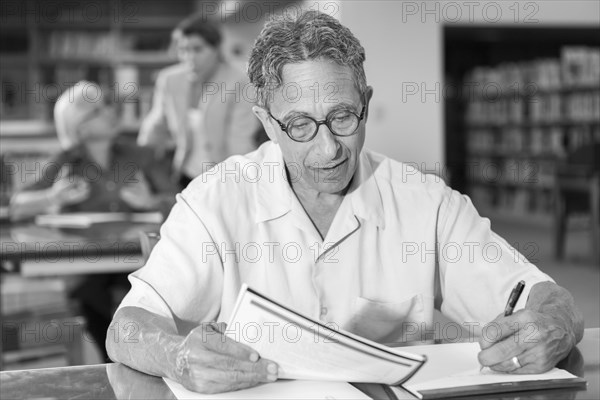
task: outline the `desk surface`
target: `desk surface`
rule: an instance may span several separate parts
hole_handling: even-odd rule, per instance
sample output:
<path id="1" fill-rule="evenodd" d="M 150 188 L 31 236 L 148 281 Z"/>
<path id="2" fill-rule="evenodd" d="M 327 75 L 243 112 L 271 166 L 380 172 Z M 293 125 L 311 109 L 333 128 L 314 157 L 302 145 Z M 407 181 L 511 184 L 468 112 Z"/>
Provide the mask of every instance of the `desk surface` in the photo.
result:
<path id="1" fill-rule="evenodd" d="M 0 261 L 10 261 L 16 264 L 15 271 L 27 276 L 98 273 L 107 272 L 129 272 L 138 268 L 143 264 L 141 253 L 140 232 L 158 232 L 160 225 L 154 224 L 123 222 L 98 223 L 84 229 L 41 227 L 32 223 L 10 224 L 3 224 L 0 230 Z"/>
<path id="2" fill-rule="evenodd" d="M 0 230 L 0 259 L 25 259 L 38 258 L 42 256 L 48 257 L 63 256 L 81 256 L 92 251 L 100 251 L 104 254 L 114 254 L 137 253 L 141 252 L 139 238 L 140 232 L 157 232 L 161 225 L 155 224 L 125 222 L 96 223 L 87 228 L 61 228 L 37 226 L 33 223 L 3 224 Z"/>
<path id="3" fill-rule="evenodd" d="M 128 368 L 121 364 L 101 364 L 101 365 L 0 372 L 0 394 L 2 399 L 22 399 L 45 398 L 78 399 L 170 399 L 175 398 L 162 379 L 144 374 Z M 517 392 L 507 394 L 489 395 L 477 398 L 494 399 L 600 399 L 600 328 L 586 329 L 582 342 L 558 365 L 579 376 L 583 377 L 588 381 L 587 390 L 560 389 L 543 391 Z M 386 398 L 380 385 L 356 385 L 374 398 Z"/>

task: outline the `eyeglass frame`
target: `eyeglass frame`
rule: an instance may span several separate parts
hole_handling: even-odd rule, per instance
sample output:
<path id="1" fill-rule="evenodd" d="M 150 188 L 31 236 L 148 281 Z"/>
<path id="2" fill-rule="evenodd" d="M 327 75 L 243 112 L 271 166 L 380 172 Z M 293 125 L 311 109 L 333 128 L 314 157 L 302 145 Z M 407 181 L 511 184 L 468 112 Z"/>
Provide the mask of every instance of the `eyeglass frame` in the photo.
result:
<path id="1" fill-rule="evenodd" d="M 277 122 L 282 131 L 292 140 L 296 142 L 302 143 L 306 143 L 311 141 L 317 136 L 319 129 L 321 125 L 325 125 L 334 136 L 343 137 L 348 137 L 352 136 L 357 132 L 361 122 L 364 118 L 366 110 L 366 102 L 365 102 L 359 115 L 354 112 L 350 110 L 341 110 L 333 111 L 323 120 L 317 120 L 312 117 L 307 115 L 303 116 L 294 117 L 285 125 L 280 121 L 274 117 L 269 109 L 266 110 L 268 114 L 273 120 Z M 335 133 L 332 129 L 330 125 L 329 115 L 334 114 L 341 111 L 347 111 L 359 118 L 358 123 L 354 131 L 347 135 L 342 135 Z M 314 134 L 305 140 L 299 140 L 292 137 L 288 131 L 289 125 L 296 119 L 301 117 L 308 118 L 316 123 L 316 128 Z"/>

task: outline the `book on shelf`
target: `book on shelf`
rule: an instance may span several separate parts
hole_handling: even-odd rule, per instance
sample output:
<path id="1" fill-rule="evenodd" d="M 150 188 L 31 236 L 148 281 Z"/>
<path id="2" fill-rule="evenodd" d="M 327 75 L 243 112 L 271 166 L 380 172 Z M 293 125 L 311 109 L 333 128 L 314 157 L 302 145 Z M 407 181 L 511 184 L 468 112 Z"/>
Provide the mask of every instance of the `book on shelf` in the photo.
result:
<path id="1" fill-rule="evenodd" d="M 600 81 L 600 48 L 594 48 L 583 46 L 564 46 L 561 51 L 561 67 L 563 83 L 565 87 L 578 87 L 597 86 Z"/>
<path id="2" fill-rule="evenodd" d="M 120 49 L 120 42 L 114 34 L 110 31 L 102 32 L 75 31 L 69 30 L 62 31 L 58 30 L 50 33 L 47 38 L 47 54 L 52 59 L 84 58 L 89 57 L 100 59 L 100 58 L 113 56 Z"/>

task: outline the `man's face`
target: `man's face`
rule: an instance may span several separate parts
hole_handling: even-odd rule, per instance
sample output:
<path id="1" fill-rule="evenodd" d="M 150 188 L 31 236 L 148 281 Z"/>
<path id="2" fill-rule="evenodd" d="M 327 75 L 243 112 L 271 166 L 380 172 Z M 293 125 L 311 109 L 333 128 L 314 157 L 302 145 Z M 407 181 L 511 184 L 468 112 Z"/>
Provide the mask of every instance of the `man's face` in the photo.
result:
<path id="1" fill-rule="evenodd" d="M 210 69 L 218 62 L 219 56 L 219 51 L 210 45 L 199 35 L 195 35 L 184 36 L 180 37 L 177 42 L 177 53 L 180 60 L 182 62 L 198 73 L 202 73 Z"/>
<path id="2" fill-rule="evenodd" d="M 349 184 L 357 167 L 358 158 L 365 139 L 365 118 L 361 122 L 353 135 L 344 137 L 333 135 L 326 125 L 320 125 L 316 136 L 310 142 L 297 142 L 291 139 L 267 113 L 257 112 L 264 124 L 267 132 L 272 140 L 280 145 L 287 168 L 292 187 L 308 192 L 314 192 L 334 194 L 342 192 Z M 274 91 L 269 107 L 271 114 L 285 125 L 296 116 L 308 116 L 318 121 L 324 120 L 333 112 L 340 110 L 349 110 L 359 115 L 365 103 L 370 97 L 370 92 L 363 95 L 356 87 L 351 69 L 326 60 L 313 60 L 284 66 L 282 74 L 283 82 L 282 87 Z"/>

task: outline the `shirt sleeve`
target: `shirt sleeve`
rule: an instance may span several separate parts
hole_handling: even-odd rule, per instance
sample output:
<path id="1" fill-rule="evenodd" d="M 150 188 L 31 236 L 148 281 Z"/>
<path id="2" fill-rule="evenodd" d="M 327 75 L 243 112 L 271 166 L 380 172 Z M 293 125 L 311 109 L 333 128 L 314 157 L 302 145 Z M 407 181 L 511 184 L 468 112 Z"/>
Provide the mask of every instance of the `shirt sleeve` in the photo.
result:
<path id="1" fill-rule="evenodd" d="M 137 140 L 137 143 L 141 146 L 159 147 L 164 146 L 170 141 L 168 124 L 167 123 L 165 101 L 167 86 L 167 76 L 163 73 L 159 73 L 156 81 L 152 104 L 152 108 L 142 122 Z"/>
<path id="2" fill-rule="evenodd" d="M 480 217 L 469 198 L 446 186 L 443 200 L 439 211 L 438 234 L 438 262 L 441 294 L 442 298 L 441 313 L 458 322 L 470 322 L 476 324 L 486 324 L 503 312 L 511 290 L 521 279 L 527 283 L 517 305 L 515 310 L 524 308 L 531 288 L 538 282 L 553 280 L 543 273 L 523 256 L 520 252 L 491 230 L 490 219 Z M 537 246 L 534 242 L 520 243 L 518 247 Z"/>
<path id="3" fill-rule="evenodd" d="M 223 267 L 212 238 L 200 218 L 185 200 L 185 193 L 177 196 L 177 202 L 160 230 L 160 239 L 154 248 L 145 266 L 129 275 L 129 280 L 132 286 L 118 308 L 129 306 L 139 307 L 156 314 L 186 323 L 197 323 L 216 319 L 220 309 L 223 280 Z"/>

